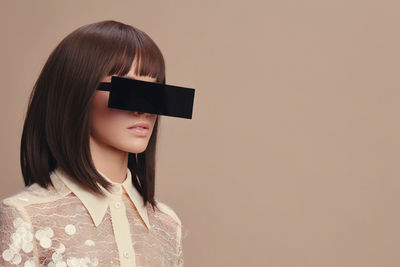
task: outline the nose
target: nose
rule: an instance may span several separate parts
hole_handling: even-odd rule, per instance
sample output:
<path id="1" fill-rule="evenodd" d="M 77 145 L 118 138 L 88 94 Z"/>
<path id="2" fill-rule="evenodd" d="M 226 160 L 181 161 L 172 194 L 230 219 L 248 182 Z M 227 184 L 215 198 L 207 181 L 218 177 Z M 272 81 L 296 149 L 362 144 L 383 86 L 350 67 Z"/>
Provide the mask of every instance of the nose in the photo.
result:
<path id="1" fill-rule="evenodd" d="M 140 115 L 144 114 L 144 112 L 134 111 L 133 112 L 134 116 L 142 116 Z"/>
<path id="2" fill-rule="evenodd" d="M 148 113 L 137 111 L 133 111 L 133 114 L 136 116 L 142 116 L 140 115 L 144 114 L 144 116 L 150 116 L 154 114 Z"/>

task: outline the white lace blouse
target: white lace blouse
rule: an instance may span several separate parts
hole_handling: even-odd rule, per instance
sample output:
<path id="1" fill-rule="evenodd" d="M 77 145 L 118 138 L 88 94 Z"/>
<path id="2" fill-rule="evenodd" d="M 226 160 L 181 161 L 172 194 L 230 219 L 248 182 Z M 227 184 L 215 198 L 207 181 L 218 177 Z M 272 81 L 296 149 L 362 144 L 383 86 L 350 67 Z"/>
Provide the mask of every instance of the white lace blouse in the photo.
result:
<path id="1" fill-rule="evenodd" d="M 154 212 L 150 204 L 144 206 L 142 197 L 132 183 L 130 170 L 127 168 L 127 177 L 123 183 L 114 183 L 101 173 L 103 177 L 113 184 L 112 194 L 101 188 L 108 196 L 100 197 L 85 190 L 76 182 L 61 170 L 57 168 L 51 173 L 50 177 L 55 187 L 43 188 L 36 183 L 24 188 L 14 195 L 4 199 L 0 203 L 0 266 L 52 266 L 56 267 L 65 266 L 115 266 L 132 267 L 136 266 L 167 267 L 183 266 L 182 233 L 182 225 L 180 219 L 170 207 L 156 200 L 157 206 Z"/>

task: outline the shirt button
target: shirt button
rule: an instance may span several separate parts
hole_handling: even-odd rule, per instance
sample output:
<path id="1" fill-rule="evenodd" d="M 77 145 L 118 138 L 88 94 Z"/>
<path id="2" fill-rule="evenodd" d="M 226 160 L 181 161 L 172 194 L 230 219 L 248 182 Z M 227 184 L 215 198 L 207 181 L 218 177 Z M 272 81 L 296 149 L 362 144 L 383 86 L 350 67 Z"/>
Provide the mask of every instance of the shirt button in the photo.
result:
<path id="1" fill-rule="evenodd" d="M 120 208 L 121 207 L 121 203 L 120 202 L 116 202 L 115 205 L 116 208 Z"/>
<path id="2" fill-rule="evenodd" d="M 126 258 L 130 258 L 128 257 L 130 256 L 128 251 L 125 251 L 124 253 L 124 257 Z"/>

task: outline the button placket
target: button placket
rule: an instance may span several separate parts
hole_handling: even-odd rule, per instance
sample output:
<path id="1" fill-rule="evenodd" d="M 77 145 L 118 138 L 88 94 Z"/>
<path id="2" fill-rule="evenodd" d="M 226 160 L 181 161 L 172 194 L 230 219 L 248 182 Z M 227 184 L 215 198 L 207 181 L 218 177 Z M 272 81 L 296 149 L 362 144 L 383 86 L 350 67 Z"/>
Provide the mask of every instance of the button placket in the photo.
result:
<path id="1" fill-rule="evenodd" d="M 125 205 L 122 199 L 122 194 L 120 195 L 113 194 L 110 200 L 110 208 L 112 220 L 112 223 L 119 252 L 120 258 L 121 267 L 131 267 L 136 266 L 132 241 L 131 238 L 129 223 L 126 213 Z"/>

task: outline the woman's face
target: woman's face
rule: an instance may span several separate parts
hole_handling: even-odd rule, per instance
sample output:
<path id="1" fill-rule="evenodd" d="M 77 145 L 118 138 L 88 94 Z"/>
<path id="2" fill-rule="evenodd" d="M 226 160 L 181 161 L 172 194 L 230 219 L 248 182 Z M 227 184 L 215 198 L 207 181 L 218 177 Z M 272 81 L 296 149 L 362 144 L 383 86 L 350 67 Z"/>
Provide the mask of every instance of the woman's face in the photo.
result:
<path id="1" fill-rule="evenodd" d="M 109 91 L 104 91 L 96 90 L 94 94 L 91 113 L 91 139 L 98 145 L 102 147 L 110 148 L 126 152 L 135 153 L 142 153 L 146 148 L 154 127 L 157 118 L 157 114 L 154 114 L 108 108 Z M 157 79 L 147 76 L 135 76 L 134 71 L 135 63 L 129 73 L 125 77 L 146 81 L 155 82 Z M 107 76 L 101 82 L 110 82 L 112 76 Z M 132 127 L 138 123 L 144 123 L 136 127 Z M 146 130 L 139 126 L 145 126 Z"/>

